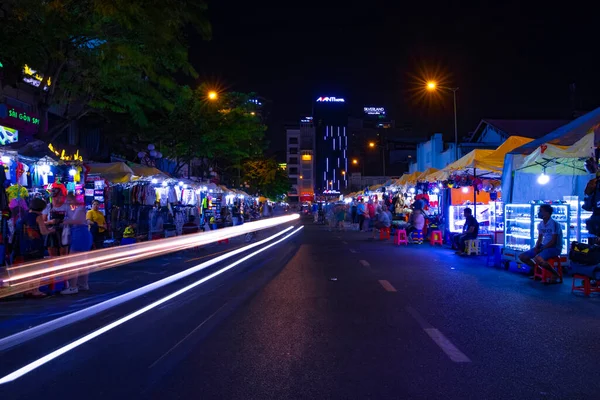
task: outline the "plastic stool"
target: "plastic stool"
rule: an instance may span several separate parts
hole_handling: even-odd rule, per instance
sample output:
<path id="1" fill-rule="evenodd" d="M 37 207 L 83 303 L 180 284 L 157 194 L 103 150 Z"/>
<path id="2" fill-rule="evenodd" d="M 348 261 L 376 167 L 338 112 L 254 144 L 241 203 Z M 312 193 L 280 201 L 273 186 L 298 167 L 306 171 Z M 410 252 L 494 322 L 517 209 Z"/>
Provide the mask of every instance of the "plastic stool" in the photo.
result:
<path id="1" fill-rule="evenodd" d="M 432 232 L 431 230 L 430 241 L 430 245 L 433 246 L 436 244 L 444 245 L 443 244 L 443 238 L 442 231 L 440 230 L 433 230 Z"/>
<path id="2" fill-rule="evenodd" d="M 592 278 L 588 276 L 579 274 L 573 274 L 572 287 L 572 294 L 576 291 L 580 291 L 584 293 L 584 296 L 588 297 L 592 293 L 600 293 L 600 287 L 597 280 L 592 286 Z M 576 280 L 580 280 L 582 285 L 576 285 Z"/>
<path id="3" fill-rule="evenodd" d="M 407 245 L 408 245 L 408 240 L 406 230 L 397 230 L 397 236 L 396 234 L 395 244 L 398 245 L 402 244 Z"/>
<path id="4" fill-rule="evenodd" d="M 534 281 L 538 278 L 543 282 L 550 282 L 554 277 L 553 273 L 540 266 L 536 263 L 534 270 Z M 563 273 L 560 258 L 552 258 L 547 260 L 548 264 L 558 272 L 560 284 L 563 282 Z"/>
<path id="5" fill-rule="evenodd" d="M 391 239 L 391 231 L 390 227 L 384 227 L 379 230 L 379 239 L 382 240 L 387 239 Z"/>
<path id="6" fill-rule="evenodd" d="M 465 253 L 468 255 L 474 254 L 476 255 L 480 255 L 481 253 L 480 241 L 477 239 L 473 239 L 471 240 L 466 240 L 465 243 Z"/>

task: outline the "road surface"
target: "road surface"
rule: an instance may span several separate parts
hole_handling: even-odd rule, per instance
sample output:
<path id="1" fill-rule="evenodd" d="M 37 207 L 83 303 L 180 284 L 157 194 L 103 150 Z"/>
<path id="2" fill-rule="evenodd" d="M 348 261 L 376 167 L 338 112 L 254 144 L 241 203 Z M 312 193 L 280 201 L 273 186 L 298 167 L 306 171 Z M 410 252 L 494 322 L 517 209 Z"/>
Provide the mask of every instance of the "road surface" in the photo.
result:
<path id="1" fill-rule="evenodd" d="M 431 248 L 428 244 L 396 247 L 391 241 L 371 241 L 368 234 L 353 232 L 330 232 L 305 220 L 305 228 L 295 235 L 219 275 L 69 351 L 13 381 L 0 386 L 0 399 L 64 398 L 107 399 L 597 399 L 600 380 L 600 299 L 588 299 L 570 294 L 570 278 L 562 285 L 546 285 L 531 281 L 521 274 L 484 266 L 484 257 L 460 258 L 447 249 Z M 256 248 L 216 266 L 87 319 L 64 327 L 0 353 L 0 378 L 193 283 L 253 252 Z"/>

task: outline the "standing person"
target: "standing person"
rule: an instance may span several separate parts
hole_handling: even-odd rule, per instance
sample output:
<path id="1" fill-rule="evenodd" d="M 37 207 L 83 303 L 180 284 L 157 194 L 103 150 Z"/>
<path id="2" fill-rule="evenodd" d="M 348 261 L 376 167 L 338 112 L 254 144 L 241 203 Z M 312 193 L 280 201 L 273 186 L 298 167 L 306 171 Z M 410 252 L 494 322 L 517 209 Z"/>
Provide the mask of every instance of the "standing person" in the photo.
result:
<path id="1" fill-rule="evenodd" d="M 336 224 L 339 231 L 343 231 L 344 229 L 344 223 L 346 215 L 346 209 L 345 205 L 341 204 L 343 205 L 338 205 L 338 207 L 336 211 Z"/>
<path id="2" fill-rule="evenodd" d="M 86 217 L 87 222 L 90 227 L 90 231 L 92 235 L 93 239 L 94 249 L 102 249 L 104 246 L 104 241 L 106 236 L 107 226 L 105 218 L 103 214 L 99 210 L 100 201 L 94 200 L 92 203 L 92 209 L 87 212 Z"/>
<path id="3" fill-rule="evenodd" d="M 87 221 L 86 211 L 83 203 L 78 201 L 72 193 L 67 196 L 66 204 L 70 207 L 63 225 L 70 227 L 71 234 L 70 247 L 70 254 L 74 254 L 87 252 L 91 250 L 93 242 Z M 85 291 L 89 290 L 88 279 L 89 274 L 86 272 L 74 276 L 68 280 L 68 287 L 60 293 L 66 295 L 77 294 L 80 290 Z"/>
<path id="4" fill-rule="evenodd" d="M 45 220 L 45 224 L 52 228 L 52 232 L 46 237 L 46 245 L 48 249 L 48 252 L 51 257 L 63 256 L 68 254 L 69 246 L 62 243 L 62 224 L 69 209 L 69 207 L 66 203 L 66 191 L 62 191 L 63 185 L 57 185 L 51 189 L 52 203 L 48 204 L 44 211 L 42 213 Z"/>
<path id="5" fill-rule="evenodd" d="M 453 239 L 456 246 L 458 250 L 456 253 L 460 255 L 466 254 L 464 253 L 466 240 L 472 240 L 477 238 L 479 230 L 479 224 L 477 220 L 473 217 L 471 208 L 464 208 L 465 223 L 463 227 L 463 234 L 455 235 Z"/>
<path id="6" fill-rule="evenodd" d="M 358 223 L 358 209 L 357 204 L 355 200 L 353 200 L 351 204 L 351 207 L 350 212 L 352 221 L 351 221 L 353 225 Z"/>
<path id="7" fill-rule="evenodd" d="M 560 275 L 548 262 L 549 259 L 559 257 L 562 251 L 563 240 L 562 229 L 559 223 L 552 218 L 553 209 L 549 204 L 544 204 L 539 207 L 538 218 L 543 219 L 538 225 L 538 237 L 535 247 L 519 255 L 519 259 L 524 263 L 531 267 L 531 276 L 534 272 L 535 262 L 541 267 L 549 271 L 554 275 L 555 279 L 559 279 Z"/>
<path id="8" fill-rule="evenodd" d="M 14 247 L 15 255 L 22 257 L 24 262 L 39 260 L 44 258 L 44 250 L 45 248 L 43 235 L 49 235 L 55 233 L 54 228 L 47 228 L 42 213 L 46 209 L 47 205 L 45 201 L 39 198 L 35 198 L 30 201 L 29 212 L 17 222 L 16 229 L 16 237 L 17 242 Z M 37 288 L 24 294 L 27 296 L 38 297 L 45 297 L 46 295 Z"/>
<path id="9" fill-rule="evenodd" d="M 317 203 L 313 203 L 312 206 L 312 211 L 314 222 L 315 223 L 319 222 L 318 221 L 318 211 L 319 207 L 318 207 Z"/>
<path id="10" fill-rule="evenodd" d="M 359 231 L 363 232 L 363 227 L 365 219 L 367 218 L 368 214 L 366 206 L 363 199 L 358 203 L 357 208 L 357 212 L 359 227 Z"/>
<path id="11" fill-rule="evenodd" d="M 239 220 L 240 218 L 240 214 L 239 209 L 236 204 L 233 204 L 231 211 L 232 220 L 233 226 L 236 226 L 240 224 Z"/>

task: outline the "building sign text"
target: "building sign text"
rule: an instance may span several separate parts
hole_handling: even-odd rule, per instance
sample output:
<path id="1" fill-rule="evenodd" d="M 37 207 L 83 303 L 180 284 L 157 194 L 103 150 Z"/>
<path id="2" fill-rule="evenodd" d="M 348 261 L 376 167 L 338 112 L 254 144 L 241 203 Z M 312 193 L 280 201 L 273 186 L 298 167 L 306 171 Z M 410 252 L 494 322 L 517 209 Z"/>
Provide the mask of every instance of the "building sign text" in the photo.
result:
<path id="1" fill-rule="evenodd" d="M 315 101 L 320 102 L 345 102 L 345 99 L 341 98 L 331 97 L 320 97 Z"/>

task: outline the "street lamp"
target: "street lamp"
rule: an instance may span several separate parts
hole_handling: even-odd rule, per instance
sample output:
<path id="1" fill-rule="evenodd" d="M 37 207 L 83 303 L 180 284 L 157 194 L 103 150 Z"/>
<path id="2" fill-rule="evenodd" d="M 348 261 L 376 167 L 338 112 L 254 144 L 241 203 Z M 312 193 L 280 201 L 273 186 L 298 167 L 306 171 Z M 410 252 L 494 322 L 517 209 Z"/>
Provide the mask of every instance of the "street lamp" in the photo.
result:
<path id="1" fill-rule="evenodd" d="M 369 147 L 374 148 L 375 147 L 375 143 L 373 142 L 369 142 Z"/>
<path id="2" fill-rule="evenodd" d="M 380 147 L 382 150 L 382 168 L 383 176 L 387 175 L 386 174 L 385 167 L 385 156 L 386 146 L 384 145 L 379 145 L 372 141 L 368 143 L 368 144 L 370 148 Z"/>
<path id="3" fill-rule="evenodd" d="M 455 160 L 459 159 L 458 158 L 458 144 L 457 121 L 457 112 L 456 93 L 459 89 L 458 87 L 454 88 L 446 87 L 442 86 L 438 86 L 435 81 L 428 81 L 426 87 L 428 91 L 436 91 L 439 87 L 439 89 L 451 91 L 453 93 L 454 113 L 454 119 L 455 141 Z"/>
<path id="4" fill-rule="evenodd" d="M 353 165 L 357 165 L 358 164 L 358 160 L 357 159 L 353 159 L 352 162 Z"/>
<path id="5" fill-rule="evenodd" d="M 218 98 L 218 94 L 217 92 L 213 90 L 208 92 L 208 99 L 211 100 L 216 100 Z"/>

